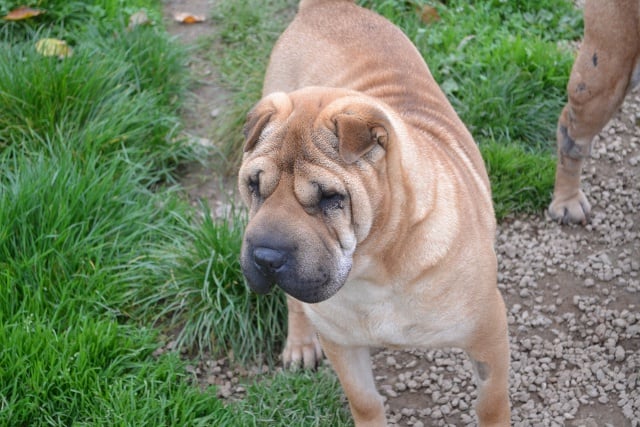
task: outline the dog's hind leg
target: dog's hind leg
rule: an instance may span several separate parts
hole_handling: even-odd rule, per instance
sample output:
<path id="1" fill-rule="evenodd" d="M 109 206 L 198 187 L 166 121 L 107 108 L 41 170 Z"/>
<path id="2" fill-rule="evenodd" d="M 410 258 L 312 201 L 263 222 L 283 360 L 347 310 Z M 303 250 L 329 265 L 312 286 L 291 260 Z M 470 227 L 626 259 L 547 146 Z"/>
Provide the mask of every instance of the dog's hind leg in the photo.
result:
<path id="1" fill-rule="evenodd" d="M 478 386 L 478 399 L 475 407 L 480 427 L 501 427 L 510 426 L 510 405 L 508 395 L 509 352 L 506 315 L 504 305 L 496 289 L 498 301 L 493 309 L 479 327 L 473 343 L 466 350 L 472 361 Z"/>
<path id="2" fill-rule="evenodd" d="M 373 374 L 369 347 L 343 347 L 321 337 L 321 342 L 325 353 L 337 375 L 348 400 L 351 411 L 356 427 L 379 427 L 386 426 L 383 401 L 376 389 Z"/>
<path id="3" fill-rule="evenodd" d="M 621 105 L 626 94 L 635 82 L 640 50 L 640 41 L 638 35 L 638 2 L 626 0 L 612 4 L 598 0 L 587 0 L 584 11 L 585 19 L 585 28 L 584 39 L 572 69 L 567 89 L 568 101 L 560 116 L 557 129 L 557 149 L 558 159 L 553 200 L 549 208 L 550 218 L 566 223 L 587 223 L 591 207 L 581 189 L 581 173 L 584 159 L 590 155 L 592 140 L 602 129 Z"/>

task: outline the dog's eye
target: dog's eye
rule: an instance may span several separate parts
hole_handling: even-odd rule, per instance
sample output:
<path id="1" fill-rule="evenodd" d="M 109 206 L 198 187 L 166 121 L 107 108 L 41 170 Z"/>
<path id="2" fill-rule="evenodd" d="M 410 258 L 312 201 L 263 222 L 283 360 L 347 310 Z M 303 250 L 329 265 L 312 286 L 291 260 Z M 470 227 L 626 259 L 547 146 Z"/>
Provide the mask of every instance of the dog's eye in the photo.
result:
<path id="1" fill-rule="evenodd" d="M 257 197 L 260 193 L 259 180 L 259 173 L 256 174 L 252 175 L 251 175 L 247 181 L 247 185 L 251 194 Z"/>
<path id="2" fill-rule="evenodd" d="M 332 192 L 322 193 L 320 198 L 319 205 L 320 209 L 325 213 L 329 213 L 331 211 L 339 209 L 343 209 L 345 196 L 343 194 Z"/>

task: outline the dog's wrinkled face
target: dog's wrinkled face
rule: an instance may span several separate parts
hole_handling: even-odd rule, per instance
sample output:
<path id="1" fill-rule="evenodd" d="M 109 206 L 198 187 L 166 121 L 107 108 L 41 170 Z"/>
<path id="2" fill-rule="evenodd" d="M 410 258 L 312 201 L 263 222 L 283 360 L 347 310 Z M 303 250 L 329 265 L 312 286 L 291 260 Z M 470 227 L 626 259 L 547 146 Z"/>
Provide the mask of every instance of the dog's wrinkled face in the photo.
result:
<path id="1" fill-rule="evenodd" d="M 384 195 L 380 190 L 386 146 L 391 135 L 391 124 L 383 109 L 348 91 L 307 88 L 289 94 L 274 93 L 261 100 L 248 115 L 245 131 L 245 152 L 239 175 L 239 191 L 251 214 L 242 243 L 241 262 L 243 272 L 253 290 L 266 294 L 275 283 L 293 297 L 307 303 L 321 302 L 335 294 L 345 283 L 352 265 L 352 258 L 357 245 L 368 235 L 374 222 L 374 212 Z"/>

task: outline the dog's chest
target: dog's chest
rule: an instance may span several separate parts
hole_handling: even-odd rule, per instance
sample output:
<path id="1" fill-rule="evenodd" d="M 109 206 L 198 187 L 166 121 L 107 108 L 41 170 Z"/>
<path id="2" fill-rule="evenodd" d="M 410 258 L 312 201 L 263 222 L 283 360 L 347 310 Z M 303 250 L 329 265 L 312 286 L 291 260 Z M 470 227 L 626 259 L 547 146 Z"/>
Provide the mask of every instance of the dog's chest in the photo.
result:
<path id="1" fill-rule="evenodd" d="M 437 307 L 430 303 L 422 292 L 401 292 L 393 285 L 382 286 L 363 281 L 351 281 L 337 294 L 325 302 L 306 306 L 307 314 L 322 335 L 339 344 L 352 346 L 415 347 L 426 347 L 454 345 L 469 333 L 469 324 L 455 315 L 455 307 Z"/>

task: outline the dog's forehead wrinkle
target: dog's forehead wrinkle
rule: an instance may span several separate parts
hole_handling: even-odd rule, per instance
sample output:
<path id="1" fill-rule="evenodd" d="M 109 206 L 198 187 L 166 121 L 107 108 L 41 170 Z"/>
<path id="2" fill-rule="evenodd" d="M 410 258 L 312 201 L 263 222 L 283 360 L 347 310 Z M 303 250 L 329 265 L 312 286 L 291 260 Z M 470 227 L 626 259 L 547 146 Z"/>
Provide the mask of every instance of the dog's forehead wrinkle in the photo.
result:
<path id="1" fill-rule="evenodd" d="M 278 161 L 283 171 L 292 175 L 296 164 L 303 155 L 305 143 L 304 142 L 306 138 L 308 141 L 308 130 L 306 130 L 304 126 L 301 126 L 295 122 L 289 122 L 287 128 L 286 132 L 279 147 L 278 146 L 277 155 Z"/>
<path id="2" fill-rule="evenodd" d="M 284 171 L 292 173 L 298 164 L 311 163 L 315 163 L 319 161 L 334 163 L 338 160 L 338 155 L 337 151 L 338 143 L 337 136 L 327 129 L 318 129 L 314 128 L 315 115 L 303 111 L 301 112 L 294 112 L 281 127 L 279 134 L 280 143 L 277 147 L 274 153 Z"/>
<path id="3" fill-rule="evenodd" d="M 327 128 L 322 126 L 318 126 L 311 129 L 307 140 L 305 140 L 303 146 L 301 147 L 304 160 L 312 163 L 321 162 L 327 166 L 328 164 L 337 165 L 339 164 L 340 160 L 338 149 L 339 142 L 337 136 Z"/>

